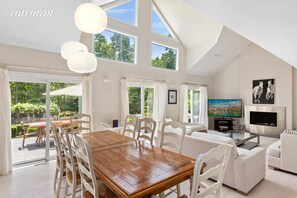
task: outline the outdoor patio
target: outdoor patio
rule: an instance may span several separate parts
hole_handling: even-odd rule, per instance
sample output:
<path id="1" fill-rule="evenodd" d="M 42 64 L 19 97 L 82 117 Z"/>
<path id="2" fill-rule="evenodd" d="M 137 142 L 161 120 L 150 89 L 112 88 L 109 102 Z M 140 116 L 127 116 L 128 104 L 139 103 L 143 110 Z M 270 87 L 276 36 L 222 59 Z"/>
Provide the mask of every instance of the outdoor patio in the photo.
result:
<path id="1" fill-rule="evenodd" d="M 27 137 L 25 143 L 24 148 L 22 148 L 22 144 L 23 138 L 21 137 L 19 138 L 15 138 L 11 139 L 12 155 L 12 160 L 13 164 L 36 159 L 45 158 L 45 142 L 41 142 L 40 144 L 36 143 L 35 144 L 36 138 L 37 137 Z M 50 140 L 50 146 L 49 153 L 50 151 L 50 156 L 54 156 L 56 155 L 56 151 L 54 145 L 53 140 Z"/>

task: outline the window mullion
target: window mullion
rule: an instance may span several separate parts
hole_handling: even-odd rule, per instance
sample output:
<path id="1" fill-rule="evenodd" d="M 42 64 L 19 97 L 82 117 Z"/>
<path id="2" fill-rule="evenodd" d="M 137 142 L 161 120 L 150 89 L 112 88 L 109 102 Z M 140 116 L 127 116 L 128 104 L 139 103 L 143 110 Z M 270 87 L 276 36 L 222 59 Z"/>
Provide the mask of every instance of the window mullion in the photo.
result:
<path id="1" fill-rule="evenodd" d="M 193 117 L 194 119 L 193 112 L 194 109 L 193 106 L 194 101 L 193 96 L 193 90 L 190 90 L 190 110 L 191 108 L 190 112 L 191 111 L 190 115 L 191 123 L 193 123 Z"/>
<path id="2" fill-rule="evenodd" d="M 144 107 L 145 103 L 144 96 L 144 91 L 145 87 L 143 86 L 141 86 L 141 117 L 144 117 Z"/>

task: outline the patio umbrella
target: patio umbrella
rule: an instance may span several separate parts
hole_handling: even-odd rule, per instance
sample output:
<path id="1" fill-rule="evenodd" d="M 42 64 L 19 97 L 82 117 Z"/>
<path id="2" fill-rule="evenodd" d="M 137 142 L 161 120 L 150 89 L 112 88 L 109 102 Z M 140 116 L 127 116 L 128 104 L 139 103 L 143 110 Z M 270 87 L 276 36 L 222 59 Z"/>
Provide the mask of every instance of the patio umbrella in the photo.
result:
<path id="1" fill-rule="evenodd" d="M 63 95 L 76 96 L 82 96 L 82 84 L 78 84 L 76 85 L 75 85 L 64 88 L 53 91 L 50 92 L 50 95 L 53 96 Z M 45 95 L 45 94 L 46 93 L 42 94 Z"/>

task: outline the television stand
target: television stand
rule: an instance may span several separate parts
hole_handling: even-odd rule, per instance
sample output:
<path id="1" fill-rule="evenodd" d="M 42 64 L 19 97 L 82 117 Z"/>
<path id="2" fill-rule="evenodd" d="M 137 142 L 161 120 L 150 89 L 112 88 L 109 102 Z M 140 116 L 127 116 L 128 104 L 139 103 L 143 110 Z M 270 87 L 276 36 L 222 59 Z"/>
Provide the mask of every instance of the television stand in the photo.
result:
<path id="1" fill-rule="evenodd" d="M 224 132 L 226 131 L 233 130 L 233 123 L 234 119 L 232 118 L 215 118 L 214 121 L 214 129 L 218 131 Z"/>

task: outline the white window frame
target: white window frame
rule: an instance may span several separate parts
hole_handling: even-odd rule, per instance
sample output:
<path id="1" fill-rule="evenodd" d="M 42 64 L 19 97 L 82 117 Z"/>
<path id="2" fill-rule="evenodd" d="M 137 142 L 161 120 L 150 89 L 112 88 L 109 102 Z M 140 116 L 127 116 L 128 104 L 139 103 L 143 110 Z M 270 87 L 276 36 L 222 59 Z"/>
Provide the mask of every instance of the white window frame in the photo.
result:
<path id="1" fill-rule="evenodd" d="M 162 23 L 170 34 L 171 34 L 172 38 L 170 37 L 168 37 L 164 35 L 157 32 L 154 32 L 153 29 L 153 23 L 152 19 L 153 15 L 151 14 L 151 33 L 152 33 L 165 38 L 174 40 L 175 42 L 177 39 L 176 35 L 173 31 L 171 27 L 166 21 L 163 16 L 160 12 L 158 8 L 157 7 L 154 2 L 152 4 L 151 13 L 154 11 L 159 18 Z"/>
<path id="2" fill-rule="evenodd" d="M 128 87 L 140 87 L 141 89 L 141 93 L 140 91 L 141 97 L 140 95 L 141 101 L 141 111 L 140 115 L 141 117 L 145 117 L 144 112 L 145 114 L 144 110 L 145 110 L 144 104 L 145 106 L 144 101 L 145 103 L 144 92 L 145 88 L 153 88 L 154 90 L 154 97 L 155 95 L 155 87 L 153 83 L 137 82 L 128 82 Z M 154 104 L 155 106 L 155 101 Z M 153 114 L 155 113 L 154 111 Z"/>
<path id="3" fill-rule="evenodd" d="M 137 39 L 138 37 L 135 35 L 131 35 L 133 34 L 126 33 L 116 30 L 110 28 L 106 28 L 105 31 L 108 31 L 123 35 L 129 37 L 134 38 L 135 42 L 134 47 L 134 61 L 133 63 L 129 62 L 127 62 L 119 60 L 115 60 L 102 57 L 98 57 L 96 56 L 97 59 L 106 61 L 118 63 L 130 65 L 136 65 L 137 63 L 137 48 L 138 44 Z M 94 44 L 95 40 L 95 35 L 93 35 L 92 40 L 93 40 L 92 45 L 92 49 L 93 51 L 92 50 L 93 54 L 95 51 L 94 46 L 95 48 Z"/>
<path id="4" fill-rule="evenodd" d="M 9 82 L 19 82 L 40 83 L 45 83 L 46 85 L 46 117 L 47 121 L 46 122 L 46 142 L 45 153 L 45 157 L 34 159 L 27 161 L 19 162 L 13 165 L 15 165 L 27 163 L 38 160 L 44 160 L 49 161 L 50 159 L 49 151 L 50 147 L 49 142 L 49 138 L 50 128 L 49 124 L 50 110 L 50 83 L 52 82 L 69 83 L 78 84 L 82 84 L 83 82 L 83 77 L 81 76 L 60 75 L 50 74 L 38 73 L 26 72 L 12 71 L 8 71 L 9 77 Z"/>
<path id="5" fill-rule="evenodd" d="M 150 48 L 151 46 L 150 64 L 151 68 L 159 69 L 169 71 L 175 71 L 175 72 L 179 71 L 179 49 L 175 47 L 167 45 L 152 41 L 151 44 Z M 155 66 L 152 65 L 152 63 L 153 47 L 152 47 L 154 44 L 157 45 L 167 48 L 169 48 L 175 50 L 176 50 L 176 62 L 175 69 L 162 68 Z"/>
<path id="6" fill-rule="evenodd" d="M 118 22 L 120 23 L 124 23 L 122 24 L 128 25 L 132 27 L 138 27 L 138 12 L 139 8 L 138 4 L 138 0 L 135 0 L 135 23 L 134 25 L 126 22 L 125 21 L 121 21 L 117 19 L 110 17 L 107 15 L 108 19 L 110 19 Z M 120 6 L 124 4 L 130 2 L 128 1 L 133 1 L 131 0 L 126 0 L 124 1 L 119 3 L 115 2 L 114 5 L 108 6 L 103 9 L 107 10 L 112 9 L 118 6 Z"/>
<path id="7" fill-rule="evenodd" d="M 193 120 L 194 115 L 193 110 L 193 94 L 194 96 L 193 92 L 196 91 L 198 91 L 199 93 L 199 95 L 200 96 L 200 92 L 199 88 L 197 87 L 189 87 L 188 91 L 190 91 L 190 118 L 191 122 L 189 123 L 199 123 L 200 121 L 200 115 L 198 114 L 199 115 L 198 122 L 193 122 L 194 118 Z M 201 97 L 199 97 L 199 104 L 200 102 L 200 98 Z M 199 110 L 200 112 L 200 108 L 199 106 Z"/>

